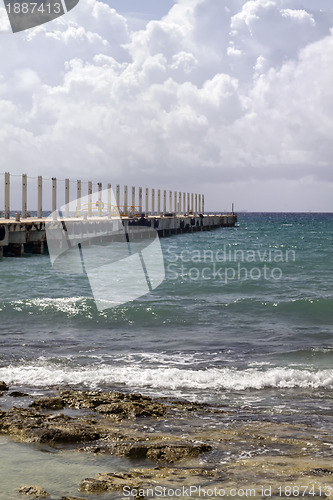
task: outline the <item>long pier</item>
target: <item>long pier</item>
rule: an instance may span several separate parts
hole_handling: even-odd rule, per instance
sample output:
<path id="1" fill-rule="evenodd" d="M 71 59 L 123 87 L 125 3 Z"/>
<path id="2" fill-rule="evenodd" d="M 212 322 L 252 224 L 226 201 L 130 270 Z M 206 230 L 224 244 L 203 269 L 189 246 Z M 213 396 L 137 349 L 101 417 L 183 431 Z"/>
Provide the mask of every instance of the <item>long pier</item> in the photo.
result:
<path id="1" fill-rule="evenodd" d="M 184 233 L 209 230 L 222 227 L 233 227 L 237 221 L 237 216 L 233 211 L 229 213 L 205 213 L 205 198 L 203 194 L 178 192 L 156 189 L 132 187 L 130 204 L 128 185 L 122 188 L 118 184 L 114 187 L 108 184 L 105 190 L 100 182 L 95 185 L 89 181 L 84 183 L 80 180 L 74 181 L 76 189 L 70 191 L 70 185 L 74 183 L 68 179 L 59 181 L 55 178 L 45 180 L 40 176 L 34 179 L 24 174 L 16 179 L 15 193 L 21 187 L 22 208 L 19 212 L 10 211 L 11 179 L 10 173 L 0 174 L 4 181 L 4 208 L 0 215 L 0 256 L 7 255 L 22 256 L 25 252 L 42 254 L 47 250 L 46 225 L 48 221 L 61 218 L 63 224 L 76 224 L 78 234 L 84 226 L 85 239 L 94 240 L 101 237 L 106 222 L 116 218 L 120 219 L 125 231 L 134 226 L 155 229 L 160 237 Z M 28 211 L 28 184 L 36 201 Z M 43 210 L 43 195 L 51 204 L 52 212 Z M 87 185 L 86 194 L 83 194 L 83 184 Z M 62 183 L 64 188 L 61 194 L 59 188 Z"/>

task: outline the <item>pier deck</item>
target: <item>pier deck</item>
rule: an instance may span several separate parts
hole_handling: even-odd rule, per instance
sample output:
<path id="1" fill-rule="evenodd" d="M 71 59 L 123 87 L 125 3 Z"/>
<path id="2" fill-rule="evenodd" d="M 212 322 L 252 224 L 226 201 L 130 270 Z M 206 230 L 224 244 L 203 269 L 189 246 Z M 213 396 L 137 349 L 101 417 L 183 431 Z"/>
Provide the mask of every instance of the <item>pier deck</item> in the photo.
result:
<path id="1" fill-rule="evenodd" d="M 121 217 L 125 232 L 129 226 L 150 227 L 155 229 L 160 237 L 199 231 L 205 231 L 222 227 L 233 227 L 237 221 L 237 215 L 232 213 L 230 214 L 199 214 L 177 215 L 173 214 L 167 215 L 153 215 L 137 217 Z M 21 256 L 26 252 L 31 253 L 41 254 L 47 251 L 46 228 L 46 218 L 38 218 L 31 217 L 18 220 L 12 219 L 0 219 L 0 257 L 4 255 L 10 255 Z M 68 222 L 81 224 L 84 220 L 85 231 L 88 231 L 89 237 L 93 239 L 100 236 L 103 225 L 109 219 L 106 217 L 91 217 L 84 219 L 81 217 L 65 219 L 61 219 L 64 223 Z"/>

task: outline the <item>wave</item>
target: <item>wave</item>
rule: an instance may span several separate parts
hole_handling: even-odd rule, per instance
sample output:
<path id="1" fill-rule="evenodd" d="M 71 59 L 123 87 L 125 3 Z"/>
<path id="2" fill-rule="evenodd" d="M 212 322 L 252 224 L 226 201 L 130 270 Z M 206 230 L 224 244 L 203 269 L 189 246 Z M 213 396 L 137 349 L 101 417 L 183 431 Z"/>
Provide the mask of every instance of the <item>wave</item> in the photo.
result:
<path id="1" fill-rule="evenodd" d="M 114 366 L 104 365 L 100 366 L 92 365 L 84 367 L 78 367 L 60 366 L 55 363 L 46 362 L 42 363 L 12 365 L 0 368 L 0 379 L 12 385 L 39 387 L 62 386 L 72 385 L 89 387 L 122 386 L 133 388 L 164 390 L 194 390 L 227 391 L 258 390 L 270 388 L 333 388 L 333 369 L 328 369 L 316 371 L 279 367 L 262 369 L 250 368 L 243 370 L 238 370 L 231 368 L 209 368 L 200 370 L 162 367 L 152 368 L 146 368 L 142 366 Z"/>

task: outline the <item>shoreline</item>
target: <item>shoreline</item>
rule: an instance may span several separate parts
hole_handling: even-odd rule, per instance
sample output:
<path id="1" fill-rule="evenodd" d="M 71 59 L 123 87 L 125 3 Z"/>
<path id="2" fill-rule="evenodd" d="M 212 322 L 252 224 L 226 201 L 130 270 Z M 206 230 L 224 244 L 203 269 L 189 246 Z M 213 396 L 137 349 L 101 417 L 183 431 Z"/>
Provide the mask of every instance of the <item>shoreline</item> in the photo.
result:
<path id="1" fill-rule="evenodd" d="M 97 476 L 76 478 L 77 498 L 104 499 L 134 497 L 131 492 L 142 490 L 136 497 L 144 498 L 143 493 L 163 493 L 155 487 L 177 490 L 179 498 L 187 498 L 189 492 L 180 488 L 191 487 L 191 498 L 203 497 L 203 489 L 215 492 L 215 498 L 220 496 L 217 491 L 224 492 L 227 497 L 250 496 L 245 494 L 247 489 L 256 498 L 289 496 L 283 488 L 290 486 L 303 489 L 304 496 L 322 496 L 333 499 L 333 458 L 329 452 L 333 446 L 331 435 L 323 430 L 313 435 L 313 429 L 299 423 L 264 421 L 246 416 L 227 424 L 223 419 L 229 411 L 220 407 L 169 398 L 153 398 L 136 393 L 110 392 L 95 390 L 60 389 L 51 391 L 49 396 L 32 396 L 24 391 L 15 391 L 0 383 L 0 389 L 14 400 L 11 407 L 4 411 L 0 401 L 0 435 L 15 441 L 48 447 L 56 453 L 67 452 L 79 453 L 84 457 L 115 457 L 128 460 L 128 469 L 122 472 L 111 470 L 101 470 Z M 41 477 L 39 486 L 48 492 L 48 486 Z M 235 490 L 244 490 L 244 495 L 233 495 Z M 48 498 L 60 500 L 57 496 L 52 495 Z"/>

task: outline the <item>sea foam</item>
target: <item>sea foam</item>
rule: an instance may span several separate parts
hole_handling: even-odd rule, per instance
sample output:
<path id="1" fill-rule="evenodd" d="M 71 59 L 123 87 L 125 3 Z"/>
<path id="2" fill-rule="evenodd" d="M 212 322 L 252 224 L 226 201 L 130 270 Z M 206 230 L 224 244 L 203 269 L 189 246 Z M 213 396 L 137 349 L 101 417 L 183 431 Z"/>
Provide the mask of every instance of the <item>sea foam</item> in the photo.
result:
<path id="1" fill-rule="evenodd" d="M 44 361 L 30 364 L 18 364 L 0 368 L 0 379 L 12 385 L 39 387 L 70 385 L 91 387 L 108 386 L 123 386 L 131 388 L 149 388 L 165 390 L 176 390 L 189 389 L 223 391 L 239 391 L 249 389 L 259 390 L 267 388 L 333 388 L 333 369 L 328 369 L 315 371 L 283 367 L 265 368 L 250 368 L 242 370 L 227 368 L 188 369 L 175 367 L 156 367 L 130 366 L 92 365 L 84 367 L 78 367 L 60 366 L 53 362 Z"/>

